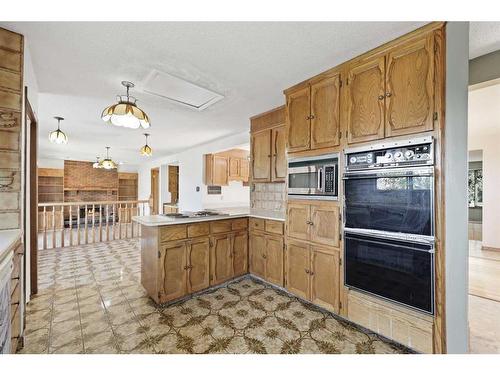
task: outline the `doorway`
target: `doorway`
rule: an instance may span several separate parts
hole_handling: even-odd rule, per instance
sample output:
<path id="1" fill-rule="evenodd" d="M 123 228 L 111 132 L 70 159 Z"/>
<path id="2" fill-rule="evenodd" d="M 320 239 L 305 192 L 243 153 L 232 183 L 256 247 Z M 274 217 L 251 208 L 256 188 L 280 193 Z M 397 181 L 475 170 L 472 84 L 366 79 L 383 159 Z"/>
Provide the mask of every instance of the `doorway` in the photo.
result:
<path id="1" fill-rule="evenodd" d="M 159 168 L 154 168 L 152 169 L 151 170 L 151 189 L 150 204 L 151 214 L 156 215 L 159 213 L 159 177 L 160 171 L 159 173 Z"/>

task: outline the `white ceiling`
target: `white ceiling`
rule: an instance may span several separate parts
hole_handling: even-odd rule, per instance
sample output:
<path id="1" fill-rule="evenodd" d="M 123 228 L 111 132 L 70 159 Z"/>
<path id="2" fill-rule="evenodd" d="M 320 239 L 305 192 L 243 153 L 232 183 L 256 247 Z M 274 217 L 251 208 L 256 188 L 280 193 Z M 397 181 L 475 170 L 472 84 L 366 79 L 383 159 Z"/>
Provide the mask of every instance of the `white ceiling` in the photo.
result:
<path id="1" fill-rule="evenodd" d="M 144 141 L 141 131 L 106 126 L 99 117 L 102 109 L 115 102 L 115 95 L 124 93 L 119 81 L 130 80 L 139 87 L 131 93 L 139 99 L 138 104 L 149 116 L 152 122 L 150 143 L 154 150 L 154 157 L 169 155 L 199 144 L 249 129 L 249 117 L 284 103 L 283 89 L 421 26 L 423 22 L 285 22 L 281 23 L 165 22 L 66 22 L 14 22 L 0 25 L 24 34 L 31 54 L 39 88 L 40 156 L 47 158 L 71 158 L 93 160 L 109 144 L 113 158 L 128 164 L 139 164 L 145 160 L 137 152 Z M 224 95 L 224 99 L 204 111 L 199 112 L 141 92 L 140 84 L 153 68 L 175 75 Z M 472 23 L 471 28 L 471 57 L 499 48 L 500 28 L 498 23 Z M 69 137 L 69 143 L 65 146 L 49 144 L 46 134 L 57 125 L 52 117 L 57 115 L 65 117 L 62 127 Z"/>

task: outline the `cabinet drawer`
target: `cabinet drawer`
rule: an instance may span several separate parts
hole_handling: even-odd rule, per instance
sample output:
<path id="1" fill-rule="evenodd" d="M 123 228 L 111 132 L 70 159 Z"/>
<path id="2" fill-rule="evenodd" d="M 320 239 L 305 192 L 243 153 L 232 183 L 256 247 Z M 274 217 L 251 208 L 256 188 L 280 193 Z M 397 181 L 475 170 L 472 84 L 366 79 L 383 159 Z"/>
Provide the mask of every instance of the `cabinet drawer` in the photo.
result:
<path id="1" fill-rule="evenodd" d="M 210 223 L 211 231 L 211 233 L 219 233 L 230 232 L 232 229 L 232 221 L 230 220 L 222 220 L 218 221 L 215 221 Z"/>
<path id="2" fill-rule="evenodd" d="M 209 223 L 198 223 L 196 224 L 189 224 L 187 227 L 187 234 L 189 238 L 194 237 L 205 236 L 209 235 L 210 231 L 210 227 Z"/>
<path id="3" fill-rule="evenodd" d="M 265 220 L 263 219 L 255 218 L 251 218 L 249 219 L 250 223 L 250 229 L 259 230 L 264 230 L 265 228 Z"/>
<path id="4" fill-rule="evenodd" d="M 247 223 L 247 219 L 245 218 L 239 218 L 241 219 L 236 219 L 232 220 L 232 230 L 234 231 L 246 229 L 248 225 Z"/>
<path id="5" fill-rule="evenodd" d="M 161 242 L 184 239 L 187 238 L 187 226 L 185 225 L 174 225 L 176 226 L 171 226 L 161 227 L 160 232 L 160 238 Z"/>
<path id="6" fill-rule="evenodd" d="M 282 235 L 284 231 L 284 227 L 283 222 L 271 220 L 265 220 L 265 231 L 271 233 L 278 234 Z"/>

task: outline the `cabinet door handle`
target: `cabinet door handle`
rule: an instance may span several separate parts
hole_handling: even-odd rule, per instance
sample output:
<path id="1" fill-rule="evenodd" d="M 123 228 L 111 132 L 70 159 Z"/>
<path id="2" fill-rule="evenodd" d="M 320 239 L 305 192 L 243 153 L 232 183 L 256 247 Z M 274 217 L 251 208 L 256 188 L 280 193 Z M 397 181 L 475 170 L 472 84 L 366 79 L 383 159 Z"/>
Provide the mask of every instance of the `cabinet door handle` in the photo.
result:
<path id="1" fill-rule="evenodd" d="M 305 269 L 305 273 L 308 274 L 311 272 L 307 269 Z"/>
<path id="2" fill-rule="evenodd" d="M 265 259 L 267 259 L 267 256 L 264 254 L 261 256 Z"/>
<path id="3" fill-rule="evenodd" d="M 390 97 L 393 95 L 389 92 L 387 92 L 386 95 L 386 97 Z"/>
<path id="4" fill-rule="evenodd" d="M 310 275 L 313 276 L 314 274 L 313 270 L 312 272 L 311 270 Z"/>
<path id="5" fill-rule="evenodd" d="M 309 119 L 314 119 L 315 117 L 314 113 L 313 115 L 312 113 L 309 117 L 311 118 Z"/>
<path id="6" fill-rule="evenodd" d="M 306 118 L 306 120 L 310 120 L 311 118 L 311 117 L 309 114 Z"/>
<path id="7" fill-rule="evenodd" d="M 378 98 L 379 100 L 383 100 L 384 99 L 384 95 L 379 95 Z"/>

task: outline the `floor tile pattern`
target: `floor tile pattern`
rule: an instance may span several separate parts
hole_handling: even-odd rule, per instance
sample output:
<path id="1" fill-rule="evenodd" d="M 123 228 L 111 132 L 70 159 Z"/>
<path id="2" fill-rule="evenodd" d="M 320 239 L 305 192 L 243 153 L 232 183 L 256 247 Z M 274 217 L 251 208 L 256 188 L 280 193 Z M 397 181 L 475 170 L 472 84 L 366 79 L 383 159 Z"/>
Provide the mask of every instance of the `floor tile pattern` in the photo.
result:
<path id="1" fill-rule="evenodd" d="M 168 307 L 157 307 L 147 296 L 140 283 L 140 253 L 138 239 L 130 239 L 68 248 L 39 251 L 39 294 L 28 304 L 25 345 L 20 353 L 404 353 L 406 349 L 381 340 L 378 336 L 360 330 L 356 327 L 268 285 L 248 277 Z"/>

